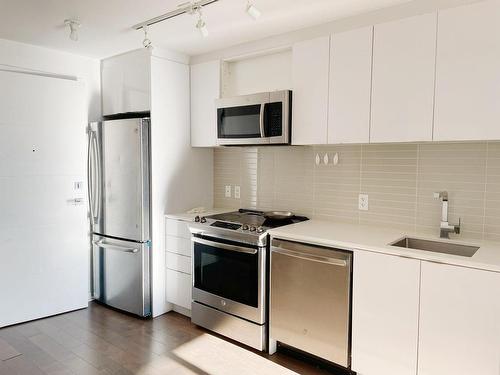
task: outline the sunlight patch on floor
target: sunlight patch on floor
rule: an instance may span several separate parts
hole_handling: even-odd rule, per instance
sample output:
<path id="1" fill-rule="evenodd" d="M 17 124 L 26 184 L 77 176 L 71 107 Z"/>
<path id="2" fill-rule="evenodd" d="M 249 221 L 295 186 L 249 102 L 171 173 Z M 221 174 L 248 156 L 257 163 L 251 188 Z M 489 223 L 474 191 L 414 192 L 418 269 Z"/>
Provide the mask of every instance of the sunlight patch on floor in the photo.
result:
<path id="1" fill-rule="evenodd" d="M 278 375 L 297 375 L 297 373 L 285 368 L 258 355 L 248 350 L 241 348 L 219 338 L 208 334 L 204 334 L 172 350 L 174 354 L 194 368 L 197 368 L 210 375 L 256 375 L 254 374 L 265 375 L 269 374 Z"/>

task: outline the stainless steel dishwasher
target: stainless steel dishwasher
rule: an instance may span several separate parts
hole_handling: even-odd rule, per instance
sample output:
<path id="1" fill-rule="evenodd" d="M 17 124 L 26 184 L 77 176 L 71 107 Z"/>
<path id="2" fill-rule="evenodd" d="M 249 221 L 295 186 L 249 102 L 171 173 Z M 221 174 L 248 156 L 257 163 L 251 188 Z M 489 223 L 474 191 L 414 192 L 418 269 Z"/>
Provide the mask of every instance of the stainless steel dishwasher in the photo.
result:
<path id="1" fill-rule="evenodd" d="M 274 353 L 279 342 L 345 367 L 350 368 L 350 340 L 352 252 L 274 239 L 271 250 L 270 295 L 270 354 Z"/>

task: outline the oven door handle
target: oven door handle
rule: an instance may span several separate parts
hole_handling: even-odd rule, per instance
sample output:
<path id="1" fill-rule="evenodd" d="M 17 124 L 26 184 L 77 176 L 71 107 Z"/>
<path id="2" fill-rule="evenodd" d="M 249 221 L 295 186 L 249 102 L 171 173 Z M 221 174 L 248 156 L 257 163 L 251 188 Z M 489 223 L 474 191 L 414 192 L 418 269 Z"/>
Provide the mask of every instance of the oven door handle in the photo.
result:
<path id="1" fill-rule="evenodd" d="M 254 255 L 257 254 L 258 250 L 256 249 L 241 247 L 233 245 L 216 242 L 208 240 L 195 237 L 192 238 L 193 242 L 200 244 L 214 247 L 226 250 L 242 253 L 250 254 Z"/>

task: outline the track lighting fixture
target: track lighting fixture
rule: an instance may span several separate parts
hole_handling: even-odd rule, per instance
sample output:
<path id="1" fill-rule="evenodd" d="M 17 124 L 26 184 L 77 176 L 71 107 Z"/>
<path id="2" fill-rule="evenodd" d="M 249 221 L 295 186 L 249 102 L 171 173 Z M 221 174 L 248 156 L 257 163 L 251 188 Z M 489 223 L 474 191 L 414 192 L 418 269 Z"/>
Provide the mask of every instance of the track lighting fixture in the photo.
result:
<path id="1" fill-rule="evenodd" d="M 255 20 L 257 20 L 261 15 L 261 11 L 252 3 L 248 0 L 247 3 L 246 10 L 247 14 L 253 18 Z"/>
<path id="2" fill-rule="evenodd" d="M 135 25 L 131 27 L 136 30 L 143 30 L 145 33 L 145 38 L 143 42 L 143 45 L 148 48 L 151 46 L 151 42 L 147 37 L 147 27 L 155 24 L 183 14 L 198 15 L 198 19 L 195 25 L 203 37 L 207 37 L 209 33 L 206 23 L 202 16 L 202 8 L 219 1 L 220 0 L 190 0 L 178 5 L 177 9 L 156 17 Z M 247 0 L 245 10 L 247 14 L 255 20 L 256 20 L 260 17 L 262 13 L 253 3 L 254 0 Z"/>
<path id="3" fill-rule="evenodd" d="M 69 38 L 73 41 L 78 41 L 78 30 L 81 26 L 80 22 L 77 21 L 73 19 L 66 19 L 64 22 L 64 24 L 68 26 L 70 30 L 70 33 Z"/>
<path id="4" fill-rule="evenodd" d="M 196 24 L 196 27 L 204 38 L 208 36 L 208 30 L 205 22 L 202 17 L 202 13 L 201 6 L 196 9 L 196 13 L 198 14 L 198 20 Z"/>
<path id="5" fill-rule="evenodd" d="M 148 26 L 144 25 L 142 28 L 144 32 L 143 46 L 146 48 L 150 49 L 153 48 L 151 40 L 148 37 Z"/>

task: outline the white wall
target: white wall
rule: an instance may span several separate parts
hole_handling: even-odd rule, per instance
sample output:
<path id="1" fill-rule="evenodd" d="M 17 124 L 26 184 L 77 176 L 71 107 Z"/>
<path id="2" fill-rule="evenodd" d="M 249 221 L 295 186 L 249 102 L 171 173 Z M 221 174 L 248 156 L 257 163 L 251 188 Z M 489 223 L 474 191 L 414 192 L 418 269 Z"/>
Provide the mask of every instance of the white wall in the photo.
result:
<path id="1" fill-rule="evenodd" d="M 100 88 L 100 61 L 98 60 L 66 53 L 37 46 L 0 39 L 0 69 L 23 69 L 50 74 L 55 74 L 71 76 L 77 76 L 85 85 L 86 106 L 88 109 L 88 117 L 89 121 L 95 121 L 100 117 L 101 113 Z"/>

